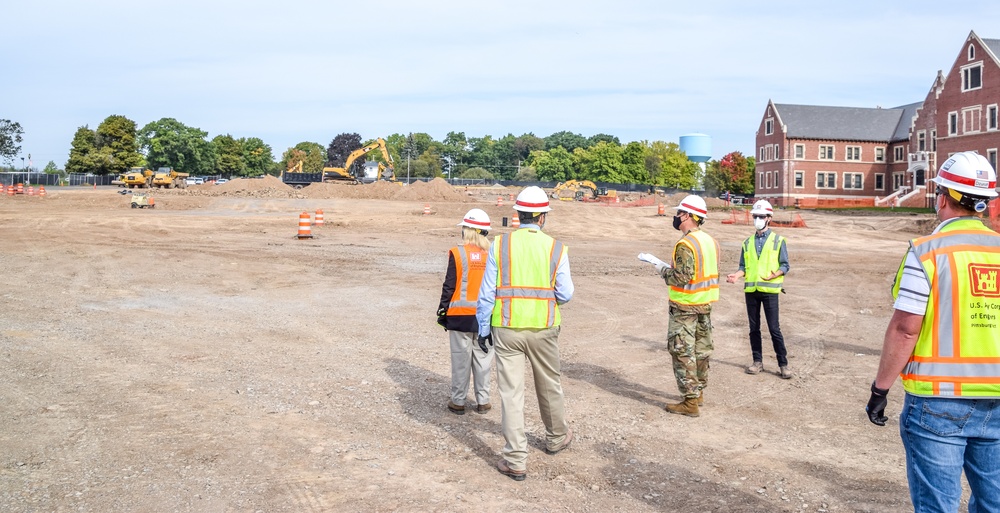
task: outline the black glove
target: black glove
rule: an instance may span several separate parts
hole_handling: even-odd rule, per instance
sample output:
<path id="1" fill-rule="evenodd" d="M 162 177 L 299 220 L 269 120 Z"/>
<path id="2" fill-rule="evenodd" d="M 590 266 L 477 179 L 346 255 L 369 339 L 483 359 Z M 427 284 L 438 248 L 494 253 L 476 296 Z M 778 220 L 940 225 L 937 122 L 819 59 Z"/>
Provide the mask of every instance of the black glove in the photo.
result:
<path id="1" fill-rule="evenodd" d="M 487 342 L 489 346 L 493 346 L 492 333 L 484 337 L 480 335 L 478 337 L 478 343 L 480 347 L 484 353 L 488 354 L 489 350 L 487 346 Z"/>
<path id="2" fill-rule="evenodd" d="M 871 386 L 871 395 L 867 405 L 866 410 L 869 420 L 874 424 L 881 426 L 885 425 L 887 418 L 884 414 L 885 407 L 887 406 L 887 399 L 888 389 L 883 390 L 876 387 L 874 381 Z"/>
<path id="3" fill-rule="evenodd" d="M 447 323 L 446 316 L 447 310 L 443 306 L 437 310 L 437 323 L 443 327 L 447 332 L 446 321 Z"/>

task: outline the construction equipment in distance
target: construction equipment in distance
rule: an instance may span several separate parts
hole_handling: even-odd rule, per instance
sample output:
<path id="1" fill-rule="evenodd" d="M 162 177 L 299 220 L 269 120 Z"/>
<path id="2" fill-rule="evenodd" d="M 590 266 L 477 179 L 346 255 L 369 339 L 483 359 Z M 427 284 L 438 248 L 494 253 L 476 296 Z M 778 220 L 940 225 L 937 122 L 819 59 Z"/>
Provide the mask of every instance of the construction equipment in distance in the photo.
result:
<path id="1" fill-rule="evenodd" d="M 132 167 L 129 172 L 122 177 L 122 181 L 127 188 L 150 188 L 152 185 L 152 178 L 154 175 L 154 171 L 140 167 Z"/>
<path id="2" fill-rule="evenodd" d="M 170 189 L 175 188 L 186 188 L 186 178 L 190 175 L 187 173 L 179 173 L 168 167 L 160 167 L 155 173 L 152 180 L 152 186 L 159 188 L 166 188 Z"/>
<path id="3" fill-rule="evenodd" d="M 147 192 L 136 192 L 132 194 L 131 204 L 131 208 L 155 208 L 155 204 L 151 197 L 149 196 Z M 120 191 L 124 193 L 126 191 Z"/>
<path id="4" fill-rule="evenodd" d="M 351 152 L 345 161 L 344 167 L 324 167 L 320 173 L 304 173 L 301 161 L 282 173 L 281 179 L 283 183 L 299 188 L 313 183 L 326 182 L 348 182 L 354 184 L 360 183 L 364 177 L 360 178 L 351 173 L 352 164 L 357 160 L 376 148 L 380 149 L 383 158 L 387 164 L 380 163 L 378 176 L 374 180 L 384 180 L 395 182 L 394 163 L 392 158 L 387 149 L 385 139 L 379 138 L 373 142 Z"/>
<path id="5" fill-rule="evenodd" d="M 579 200 L 577 201 L 597 200 L 601 198 L 613 198 L 617 196 L 617 191 L 608 189 L 604 187 L 598 187 L 594 182 L 587 180 L 571 180 L 558 183 L 551 193 L 551 198 L 566 201 Z"/>

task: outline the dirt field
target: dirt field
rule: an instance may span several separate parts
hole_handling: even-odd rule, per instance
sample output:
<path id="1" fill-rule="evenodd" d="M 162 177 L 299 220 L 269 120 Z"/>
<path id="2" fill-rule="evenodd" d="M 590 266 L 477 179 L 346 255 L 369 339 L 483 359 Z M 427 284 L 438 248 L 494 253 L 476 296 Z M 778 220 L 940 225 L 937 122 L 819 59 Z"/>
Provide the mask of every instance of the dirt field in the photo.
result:
<path id="1" fill-rule="evenodd" d="M 517 484 L 494 470 L 502 444 L 499 407 L 485 415 L 448 413 L 449 347 L 434 315 L 450 246 L 458 242 L 456 224 L 473 205 L 487 209 L 499 234 L 501 216 L 511 216 L 508 189 L 440 192 L 435 185 L 387 190 L 383 199 L 359 198 L 358 189 L 288 191 L 263 181 L 253 187 L 237 182 L 154 193 L 156 209 L 131 209 L 117 189 L 49 188 L 47 198 L 0 197 L 0 293 L 0 510 L 7 512 L 85 511 L 90 512 L 546 511 L 899 512 L 910 510 L 897 418 L 903 395 L 898 385 L 890 395 L 889 426 L 877 429 L 863 414 L 891 307 L 890 282 L 908 239 L 933 227 L 930 216 L 862 217 L 802 212 L 808 228 L 779 230 L 788 237 L 791 267 L 780 309 L 794 380 L 781 380 L 765 333 L 765 375 L 745 375 L 750 355 L 741 285 L 724 284 L 713 316 L 715 355 L 701 418 L 668 415 L 661 406 L 679 400 L 664 339 L 667 327 L 666 286 L 635 255 L 647 251 L 666 259 L 678 235 L 653 207 L 620 208 L 557 201 L 545 231 L 568 244 L 576 296 L 564 309 L 561 342 L 567 413 L 577 438 L 569 449 L 552 457 L 542 451 L 543 430 L 530 384 L 526 407 L 530 449 L 527 481 Z M 705 229 L 722 243 L 723 273 L 736 271 L 740 243 L 753 228 L 720 223 L 728 215 L 714 211 Z M 327 225 L 313 228 L 313 240 L 295 240 L 299 212 L 323 209 Z"/>

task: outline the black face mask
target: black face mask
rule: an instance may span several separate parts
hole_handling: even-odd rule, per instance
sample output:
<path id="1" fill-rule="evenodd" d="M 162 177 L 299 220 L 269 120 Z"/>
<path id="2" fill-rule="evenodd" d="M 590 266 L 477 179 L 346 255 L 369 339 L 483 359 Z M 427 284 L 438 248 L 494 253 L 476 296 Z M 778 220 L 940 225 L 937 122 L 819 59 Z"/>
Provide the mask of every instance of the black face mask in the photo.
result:
<path id="1" fill-rule="evenodd" d="M 681 220 L 678 214 L 673 217 L 673 228 L 676 230 L 680 230 Z"/>

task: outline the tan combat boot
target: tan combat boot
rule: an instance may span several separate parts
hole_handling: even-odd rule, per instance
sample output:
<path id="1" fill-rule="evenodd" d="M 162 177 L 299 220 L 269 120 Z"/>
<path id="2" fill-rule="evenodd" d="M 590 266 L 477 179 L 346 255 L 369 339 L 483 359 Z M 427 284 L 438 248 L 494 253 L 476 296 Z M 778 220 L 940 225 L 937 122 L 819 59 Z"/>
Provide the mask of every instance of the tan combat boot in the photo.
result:
<path id="1" fill-rule="evenodd" d="M 698 398 L 685 398 L 683 402 L 676 404 L 669 404 L 665 406 L 665 410 L 669 412 L 669 413 L 680 414 L 692 417 L 699 417 Z"/>

